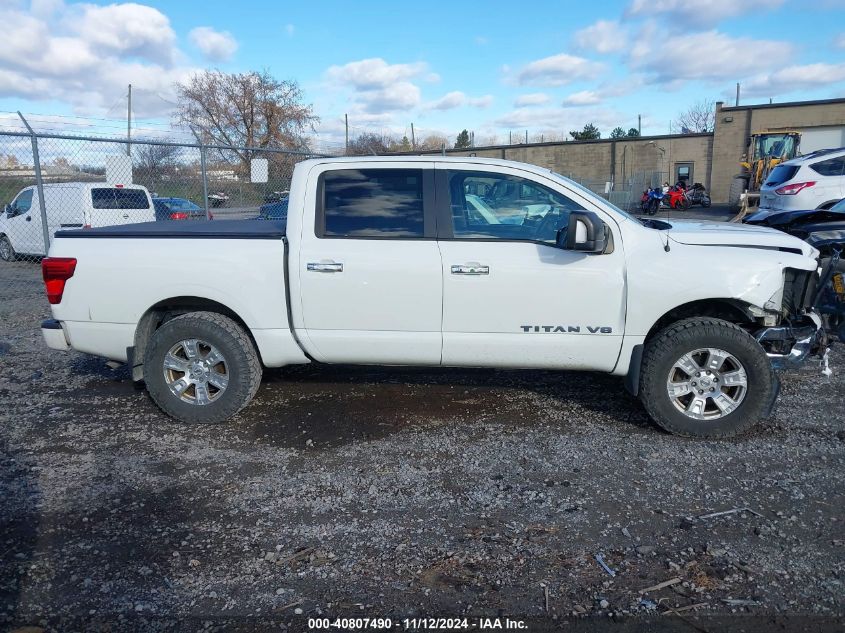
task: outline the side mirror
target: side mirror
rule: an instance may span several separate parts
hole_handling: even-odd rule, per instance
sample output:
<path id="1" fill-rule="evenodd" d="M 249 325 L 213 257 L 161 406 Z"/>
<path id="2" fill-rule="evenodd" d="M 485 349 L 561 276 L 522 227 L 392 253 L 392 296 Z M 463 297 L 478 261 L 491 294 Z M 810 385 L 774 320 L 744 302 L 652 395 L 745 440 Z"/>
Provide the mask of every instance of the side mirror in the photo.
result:
<path id="1" fill-rule="evenodd" d="M 565 231 L 558 231 L 558 246 L 564 249 L 589 253 L 601 253 L 605 251 L 608 242 L 607 229 L 605 224 L 596 213 L 589 211 L 571 211 L 568 226 Z"/>
<path id="2" fill-rule="evenodd" d="M 10 204 L 6 204 L 4 208 L 4 212 L 10 217 L 12 217 L 15 215 L 14 211 L 14 207 Z"/>

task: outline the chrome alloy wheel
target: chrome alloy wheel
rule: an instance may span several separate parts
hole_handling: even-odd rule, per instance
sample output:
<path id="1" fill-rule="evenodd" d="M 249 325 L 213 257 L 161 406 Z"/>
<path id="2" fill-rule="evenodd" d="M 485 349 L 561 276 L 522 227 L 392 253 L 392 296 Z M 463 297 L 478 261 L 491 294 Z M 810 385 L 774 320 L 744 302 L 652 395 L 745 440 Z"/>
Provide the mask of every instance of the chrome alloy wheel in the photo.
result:
<path id="1" fill-rule="evenodd" d="M 685 354 L 673 364 L 667 379 L 667 389 L 670 399 L 676 408 L 688 417 L 698 420 L 713 420 L 721 418 L 729 414 L 739 406 L 746 396 L 748 380 L 745 369 L 736 357 L 723 350 L 715 348 L 701 348 Z"/>
<path id="2" fill-rule="evenodd" d="M 199 339 L 186 339 L 175 344 L 164 357 L 163 368 L 165 381 L 171 392 L 183 401 L 195 405 L 204 405 L 212 403 L 221 397 L 228 385 L 229 375 L 227 362 L 222 353 L 212 345 Z"/>

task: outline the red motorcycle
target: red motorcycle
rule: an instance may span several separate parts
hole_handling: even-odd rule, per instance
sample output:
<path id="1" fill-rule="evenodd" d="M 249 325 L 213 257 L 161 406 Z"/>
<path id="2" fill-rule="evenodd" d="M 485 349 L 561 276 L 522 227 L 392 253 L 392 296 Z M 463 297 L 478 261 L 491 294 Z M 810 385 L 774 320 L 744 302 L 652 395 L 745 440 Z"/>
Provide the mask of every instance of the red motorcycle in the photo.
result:
<path id="1" fill-rule="evenodd" d="M 662 201 L 663 205 L 676 210 L 686 210 L 692 205 L 686 194 L 686 188 L 680 183 L 669 189 Z"/>

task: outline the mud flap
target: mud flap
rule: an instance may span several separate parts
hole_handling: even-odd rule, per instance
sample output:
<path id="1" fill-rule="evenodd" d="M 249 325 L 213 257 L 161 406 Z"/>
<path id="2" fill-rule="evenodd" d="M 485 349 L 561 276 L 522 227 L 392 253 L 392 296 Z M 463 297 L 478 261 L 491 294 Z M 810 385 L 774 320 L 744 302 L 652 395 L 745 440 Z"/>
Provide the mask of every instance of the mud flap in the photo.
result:
<path id="1" fill-rule="evenodd" d="M 769 402 L 764 411 L 761 419 L 768 420 L 774 416 L 777 401 L 781 390 L 781 383 L 779 375 L 777 372 L 772 372 L 772 394 Z"/>

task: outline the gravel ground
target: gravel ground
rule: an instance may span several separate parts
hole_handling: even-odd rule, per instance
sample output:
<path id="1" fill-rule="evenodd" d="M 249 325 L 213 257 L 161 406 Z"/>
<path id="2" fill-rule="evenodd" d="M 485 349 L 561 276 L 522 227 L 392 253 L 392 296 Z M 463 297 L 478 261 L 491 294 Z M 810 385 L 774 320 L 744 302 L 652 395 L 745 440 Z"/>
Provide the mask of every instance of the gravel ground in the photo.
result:
<path id="1" fill-rule="evenodd" d="M 48 313 L 35 265 L 16 262 L 0 270 L 0 629 L 27 625 L 59 630 L 251 628 L 261 622 L 304 628 L 304 616 L 514 615 L 580 630 L 621 622 L 638 630 L 689 624 L 711 631 L 714 623 L 744 623 L 746 630 L 800 629 L 812 618 L 815 630 L 841 630 L 845 622 L 845 515 L 845 433 L 842 416 L 845 358 L 841 347 L 831 354 L 832 378 L 821 376 L 818 365 L 785 376 L 777 415 L 737 441 L 690 441 L 667 435 L 653 426 L 616 377 L 576 373 L 309 367 L 267 372 L 255 402 L 228 425 L 192 428 L 167 419 L 129 379 L 126 369 L 109 370 L 100 359 L 76 353 L 51 353 L 43 345 L 37 325 Z M 739 508 L 744 510 L 709 518 L 701 516 Z M 615 576 L 598 564 L 597 553 Z"/>

